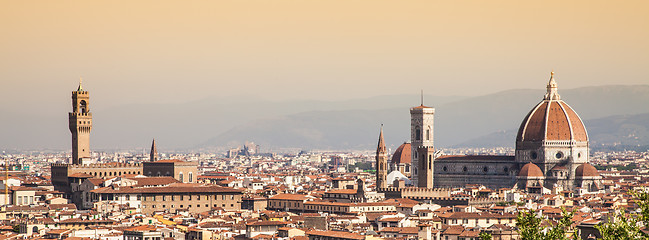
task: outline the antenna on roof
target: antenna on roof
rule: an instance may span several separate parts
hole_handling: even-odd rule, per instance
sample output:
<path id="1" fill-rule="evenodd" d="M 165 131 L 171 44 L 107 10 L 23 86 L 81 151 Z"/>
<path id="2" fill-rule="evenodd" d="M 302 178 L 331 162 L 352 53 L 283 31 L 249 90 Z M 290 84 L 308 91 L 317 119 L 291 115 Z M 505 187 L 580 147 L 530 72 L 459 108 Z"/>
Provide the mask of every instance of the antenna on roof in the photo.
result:
<path id="1" fill-rule="evenodd" d="M 422 103 L 424 102 L 423 89 L 421 89 L 421 106 L 425 105 Z"/>

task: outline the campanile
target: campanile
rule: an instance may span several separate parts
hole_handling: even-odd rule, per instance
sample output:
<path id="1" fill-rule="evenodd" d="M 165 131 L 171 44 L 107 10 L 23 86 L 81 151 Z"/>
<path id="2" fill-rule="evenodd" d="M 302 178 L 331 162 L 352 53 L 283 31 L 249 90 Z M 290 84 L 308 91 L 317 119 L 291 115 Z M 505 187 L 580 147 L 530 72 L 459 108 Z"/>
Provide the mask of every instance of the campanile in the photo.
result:
<path id="1" fill-rule="evenodd" d="M 89 160 L 91 156 L 89 140 L 92 124 L 92 115 L 89 108 L 89 95 L 88 91 L 84 91 L 80 80 L 78 89 L 72 92 L 72 103 L 73 111 L 69 113 L 69 126 L 72 136 L 72 164 L 83 164 L 84 160 Z"/>

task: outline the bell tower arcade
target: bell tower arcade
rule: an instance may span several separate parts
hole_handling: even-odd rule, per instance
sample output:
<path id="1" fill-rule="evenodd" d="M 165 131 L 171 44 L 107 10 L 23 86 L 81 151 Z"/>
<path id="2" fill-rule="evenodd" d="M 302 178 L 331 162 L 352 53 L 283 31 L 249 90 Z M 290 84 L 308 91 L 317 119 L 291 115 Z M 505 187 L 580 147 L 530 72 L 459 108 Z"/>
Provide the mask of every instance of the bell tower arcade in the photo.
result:
<path id="1" fill-rule="evenodd" d="M 85 160 L 89 160 L 91 156 L 90 151 L 90 146 L 89 142 L 92 125 L 92 114 L 89 108 L 89 92 L 82 89 L 81 78 L 80 80 L 78 90 L 72 92 L 72 112 L 69 113 L 69 126 L 72 136 L 72 164 L 82 165 Z"/>

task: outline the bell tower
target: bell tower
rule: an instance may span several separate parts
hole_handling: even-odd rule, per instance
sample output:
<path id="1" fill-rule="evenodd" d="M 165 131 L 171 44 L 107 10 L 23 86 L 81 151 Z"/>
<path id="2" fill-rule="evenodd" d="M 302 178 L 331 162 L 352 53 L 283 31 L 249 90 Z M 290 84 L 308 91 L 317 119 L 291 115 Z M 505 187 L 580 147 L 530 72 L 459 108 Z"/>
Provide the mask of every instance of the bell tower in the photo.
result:
<path id="1" fill-rule="evenodd" d="M 383 189 L 387 187 L 387 158 L 388 160 L 387 151 L 383 135 L 383 127 L 381 124 L 381 127 L 378 144 L 376 154 L 376 185 L 377 189 Z"/>
<path id="2" fill-rule="evenodd" d="M 424 106 L 423 99 L 423 90 L 422 95 L 421 105 L 410 109 L 411 119 L 411 159 L 413 170 L 411 179 L 414 185 L 420 183 L 419 176 L 425 175 L 424 173 L 420 174 L 421 171 L 425 171 L 428 169 L 420 169 L 424 166 L 429 166 L 424 163 L 419 161 L 427 160 L 426 156 L 420 156 L 419 149 L 423 147 L 433 149 L 434 144 L 433 139 L 434 134 L 433 132 L 435 108 Z M 428 179 L 424 179 L 423 182 L 428 182 Z M 428 176 L 426 175 L 425 178 L 432 177 L 432 175 Z"/>
<path id="3" fill-rule="evenodd" d="M 72 136 L 72 164 L 78 164 L 82 166 L 84 159 L 89 160 L 91 156 L 90 151 L 89 137 L 92 126 L 92 115 L 89 108 L 89 95 L 88 91 L 84 91 L 82 87 L 82 83 L 80 78 L 79 86 L 77 90 L 72 92 L 72 112 L 69 113 L 69 126 Z"/>

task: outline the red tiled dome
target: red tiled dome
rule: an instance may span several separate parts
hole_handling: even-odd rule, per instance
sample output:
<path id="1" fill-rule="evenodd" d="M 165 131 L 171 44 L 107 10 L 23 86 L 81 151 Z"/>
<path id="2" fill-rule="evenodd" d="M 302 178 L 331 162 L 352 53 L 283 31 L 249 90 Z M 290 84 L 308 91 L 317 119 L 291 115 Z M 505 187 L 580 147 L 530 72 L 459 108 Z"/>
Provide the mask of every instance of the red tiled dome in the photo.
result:
<path id="1" fill-rule="evenodd" d="M 411 144 L 409 143 L 404 143 L 398 147 L 392 157 L 391 162 L 393 164 L 402 164 L 400 163 L 409 164 L 411 163 Z"/>
<path id="2" fill-rule="evenodd" d="M 597 169 L 595 167 L 588 163 L 584 163 L 576 168 L 575 173 L 577 177 L 587 177 L 600 176 Z"/>
<path id="3" fill-rule="evenodd" d="M 574 110 L 567 104 L 561 100 L 556 90 L 557 86 L 552 76 L 548 88 L 548 92 L 543 100 L 530 111 L 521 124 L 517 136 L 517 141 L 531 141 L 554 140 L 563 140 L 588 141 L 587 132 L 580 118 Z"/>
<path id="4" fill-rule="evenodd" d="M 518 175 L 520 177 L 543 177 L 544 175 L 541 169 L 536 165 L 532 163 L 526 163 L 521 169 Z"/>

